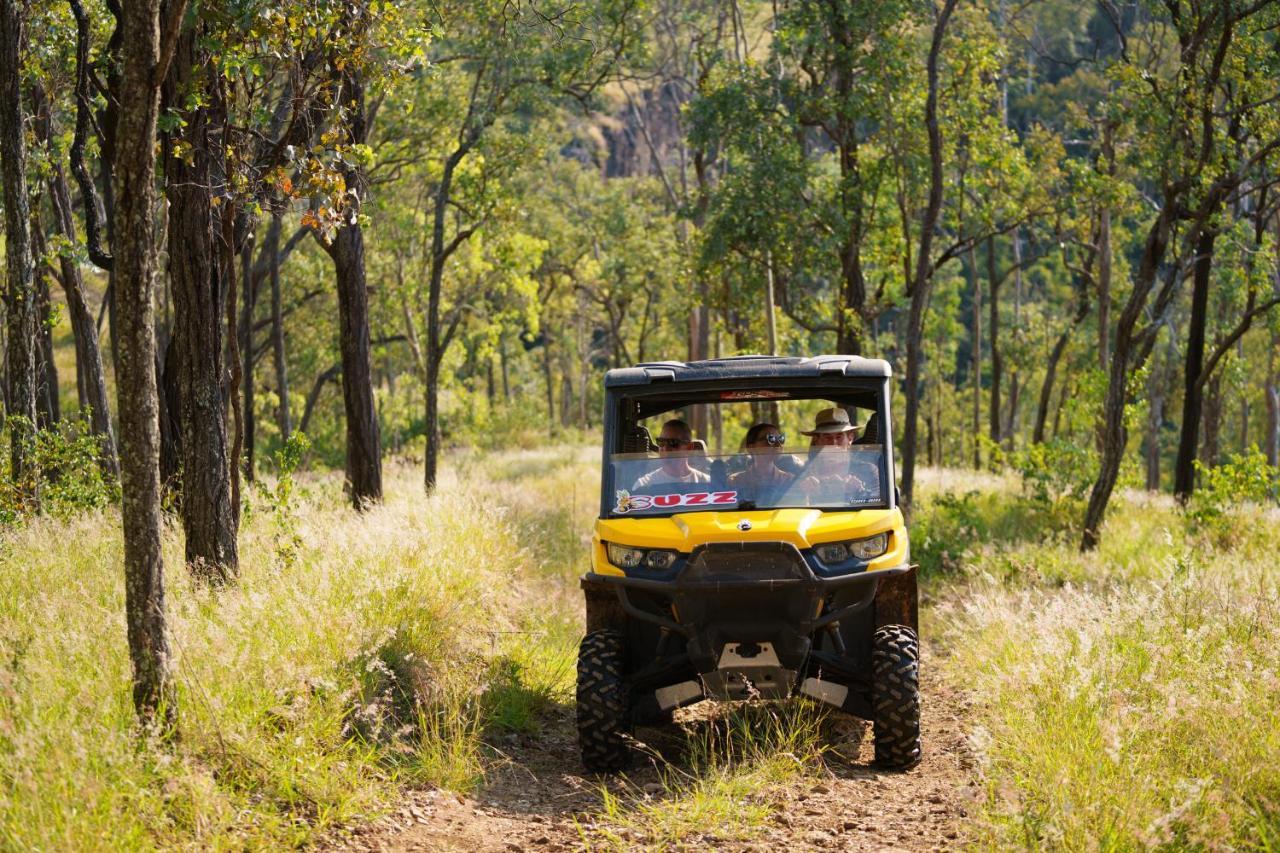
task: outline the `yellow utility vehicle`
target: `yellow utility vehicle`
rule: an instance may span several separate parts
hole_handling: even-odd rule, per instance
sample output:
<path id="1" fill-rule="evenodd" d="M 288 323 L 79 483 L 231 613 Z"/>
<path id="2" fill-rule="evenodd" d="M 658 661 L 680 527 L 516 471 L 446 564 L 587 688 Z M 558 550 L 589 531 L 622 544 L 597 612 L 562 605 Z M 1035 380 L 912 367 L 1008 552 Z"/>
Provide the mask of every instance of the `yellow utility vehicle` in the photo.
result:
<path id="1" fill-rule="evenodd" d="M 702 700 L 779 700 L 803 694 L 873 723 L 877 764 L 909 768 L 920 760 L 916 578 L 894 481 L 890 408 L 890 367 L 885 361 L 851 356 L 787 357 L 745 356 L 697 362 L 658 362 L 611 370 L 606 375 L 602 492 L 593 541 L 591 571 L 582 577 L 588 631 L 579 648 L 576 721 L 582 760 L 589 771 L 616 772 L 629 764 L 633 726 L 668 721 L 676 708 Z M 720 426 L 705 430 L 718 436 L 751 422 L 747 438 L 731 449 L 706 448 L 707 436 L 691 434 L 689 421 Z M 787 427 L 806 437 L 788 445 Z"/>

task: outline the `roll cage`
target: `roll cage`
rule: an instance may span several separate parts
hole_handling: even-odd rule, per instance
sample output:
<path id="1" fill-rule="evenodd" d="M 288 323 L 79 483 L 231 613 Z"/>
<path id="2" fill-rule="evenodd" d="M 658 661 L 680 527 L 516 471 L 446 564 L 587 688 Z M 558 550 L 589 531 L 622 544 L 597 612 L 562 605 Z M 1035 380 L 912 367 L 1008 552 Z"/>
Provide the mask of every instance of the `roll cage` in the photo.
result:
<path id="1" fill-rule="evenodd" d="M 613 483 L 611 456 L 638 449 L 628 446 L 628 436 L 634 436 L 640 421 L 658 414 L 698 404 L 791 400 L 822 400 L 869 410 L 877 421 L 877 443 L 883 446 L 883 508 L 897 507 L 893 461 L 889 379 L 892 373 L 886 361 L 855 356 L 780 357 L 766 356 L 740 356 L 696 362 L 653 362 L 608 371 L 605 378 L 604 430 L 600 518 L 611 518 L 617 484 Z"/>

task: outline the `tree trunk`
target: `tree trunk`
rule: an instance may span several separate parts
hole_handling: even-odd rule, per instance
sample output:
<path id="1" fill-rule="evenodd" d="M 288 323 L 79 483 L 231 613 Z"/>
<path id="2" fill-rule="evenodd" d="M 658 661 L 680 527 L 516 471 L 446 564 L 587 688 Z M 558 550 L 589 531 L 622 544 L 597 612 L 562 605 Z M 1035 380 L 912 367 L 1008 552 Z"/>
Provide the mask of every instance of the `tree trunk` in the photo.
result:
<path id="1" fill-rule="evenodd" d="M 1203 437 L 1198 453 L 1198 457 L 1203 467 L 1214 467 L 1219 463 L 1221 440 L 1223 399 L 1220 374 L 1215 372 L 1207 384 L 1208 388 L 1204 398 L 1203 413 Z"/>
<path id="2" fill-rule="evenodd" d="M 1195 470 L 1194 463 L 1199 447 L 1199 431 L 1202 417 L 1203 399 L 1203 383 L 1201 375 L 1203 369 L 1209 286 L 1216 232 L 1207 228 L 1198 237 L 1194 267 L 1192 303 L 1187 342 L 1182 420 L 1177 458 L 1175 464 L 1175 496 L 1179 502 L 1186 503 L 1195 488 Z"/>
<path id="3" fill-rule="evenodd" d="M 998 273 L 994 237 L 986 240 L 987 257 L 989 323 L 988 337 L 991 356 L 991 374 L 990 407 L 988 419 L 988 433 L 991 441 L 998 445 L 1002 439 L 1000 414 L 1002 410 L 1002 400 L 1003 358 L 999 343 L 1000 316 L 999 309 L 999 297 L 1001 278 Z"/>
<path id="4" fill-rule="evenodd" d="M 95 322 L 87 303 L 80 267 L 68 252 L 59 252 L 60 276 L 68 309 L 76 351 L 78 393 L 87 409 L 90 428 L 100 441 L 100 463 L 105 471 L 113 476 L 118 473 L 115 439 L 111 419 L 101 348 Z M 53 162 L 49 182 L 49 192 L 52 203 L 54 231 L 70 242 L 76 239 L 70 191 L 60 163 Z M 50 137 L 45 136 L 46 146 Z"/>
<path id="5" fill-rule="evenodd" d="M 52 332 L 49 322 L 51 309 L 48 282 L 45 275 L 39 274 L 35 277 L 37 282 L 39 363 L 39 385 L 37 397 L 37 408 L 38 424 L 41 429 L 49 429 L 55 426 L 61 419 L 59 390 L 60 384 L 56 365 Z M 40 227 L 33 219 L 33 227 Z"/>
<path id="6" fill-rule="evenodd" d="M 981 285 L 976 266 L 976 251 L 971 247 L 968 252 L 968 262 L 972 293 L 971 379 L 972 383 L 972 415 L 971 428 L 973 447 L 972 466 L 975 470 L 981 468 L 981 359 L 982 337 L 982 296 Z"/>
<path id="7" fill-rule="evenodd" d="M 242 350 L 243 417 L 243 469 L 246 480 L 253 483 L 255 477 L 255 404 L 253 328 L 253 316 L 256 303 L 257 290 L 252 281 L 252 264 L 254 240 L 250 238 L 246 240 L 241 252 L 242 320 L 241 346 Z"/>
<path id="8" fill-rule="evenodd" d="M 1160 381 L 1156 371 L 1152 371 L 1148 384 L 1148 411 L 1146 427 L 1145 449 L 1146 471 L 1145 484 L 1147 491 L 1155 493 L 1160 491 L 1161 482 L 1160 475 L 1160 428 L 1163 422 L 1164 408 L 1164 383 Z"/>
<path id="9" fill-rule="evenodd" d="M 1111 210 L 1109 206 L 1103 206 L 1099 215 L 1098 248 L 1098 318 L 1099 322 L 1098 345 L 1099 366 L 1105 373 L 1108 368 L 1110 353 L 1110 307 L 1112 284 L 1112 243 Z M 1115 173 L 1114 126 L 1111 121 L 1105 121 L 1102 138 L 1102 158 L 1106 174 L 1113 177 Z"/>
<path id="10" fill-rule="evenodd" d="M 282 307 L 282 291 L 280 277 L 280 255 L 281 215 L 278 211 L 273 214 L 268 237 L 272 310 L 272 341 L 274 366 L 279 399 L 278 422 L 282 447 L 288 442 L 292 428 L 290 416 L 288 375 Z"/>
<path id="11" fill-rule="evenodd" d="M 910 295 L 911 300 L 907 333 L 906 408 L 902 451 L 903 463 L 901 491 L 903 505 L 909 509 L 912 503 L 917 445 L 922 359 L 922 340 L 924 313 L 928 304 L 933 280 L 932 239 L 940 216 L 943 192 L 943 151 L 938 119 L 939 58 L 943 37 L 957 0 L 947 0 L 937 13 L 927 64 L 928 91 L 925 108 L 925 121 L 928 137 L 930 161 L 930 181 L 928 202 L 922 215 L 916 267 Z"/>
<path id="12" fill-rule="evenodd" d="M 1269 465 L 1275 467 L 1280 465 L 1280 376 L 1277 369 L 1277 354 L 1280 350 L 1280 329 L 1273 324 L 1271 328 L 1271 345 L 1269 349 L 1265 387 L 1265 396 L 1267 416 L 1267 431 L 1265 439 L 1265 451 Z"/>
<path id="13" fill-rule="evenodd" d="M 343 226 L 339 229 L 327 249 L 334 263 L 338 290 L 342 383 L 346 424 L 346 475 L 352 504 L 359 511 L 382 499 L 381 438 L 373 392 L 368 295 L 363 231 L 359 215 L 368 188 L 363 166 L 346 164 L 342 169 L 348 193 Z M 338 100 L 348 111 L 345 133 L 349 145 L 365 145 L 368 133 L 364 83 L 359 74 L 348 66 L 340 68 L 335 58 L 331 60 L 339 87 Z"/>
<path id="14" fill-rule="evenodd" d="M 325 384 L 340 376 L 342 366 L 338 364 L 329 368 L 317 377 L 305 401 L 302 418 L 299 424 L 299 431 L 305 434 L 308 428 L 321 392 Z"/>
<path id="15" fill-rule="evenodd" d="M 478 130 L 470 133 L 445 160 L 434 204 L 428 300 L 427 343 L 426 421 L 425 425 L 426 439 L 424 466 L 424 488 L 427 494 L 433 493 L 437 482 L 439 456 L 441 443 L 438 406 L 438 380 L 439 366 L 447 345 L 440 327 L 440 311 L 444 266 L 449 256 L 466 235 L 460 233 L 448 247 L 444 242 L 445 218 L 450 197 L 454 172 L 478 137 Z M 549 423 L 554 422 L 554 412 L 549 410 Z"/>
<path id="16" fill-rule="evenodd" d="M 9 422 L 11 477 L 19 499 L 32 510 L 38 509 L 38 473 L 35 469 L 33 441 L 37 417 L 37 299 L 26 179 L 25 120 L 21 96 L 21 53 L 24 49 L 25 7 L 16 0 L 0 0 L 0 172 L 5 222 L 7 337 L 6 360 L 6 415 Z"/>
<path id="17" fill-rule="evenodd" d="M 237 536 L 231 482 L 233 460 L 229 455 L 224 388 L 223 297 L 232 271 L 224 268 L 219 250 L 222 217 L 213 203 L 223 149 L 219 137 L 224 121 L 207 104 L 183 111 L 186 123 L 180 139 L 189 146 L 187 156 L 175 156 L 171 137 L 165 147 L 165 172 L 168 207 L 169 270 L 174 312 L 172 345 L 176 348 L 180 400 L 181 490 L 186 562 L 196 578 L 217 585 L 231 580 L 238 571 Z M 180 104 L 208 59 L 199 47 L 200 33 L 189 27 L 179 36 L 166 88 L 166 103 Z"/>
<path id="18" fill-rule="evenodd" d="M 353 506 L 360 510 L 382 500 L 381 439 L 373 396 L 370 334 L 363 234 L 362 228 L 353 215 L 350 224 L 344 225 L 336 234 L 330 251 L 335 267 L 338 290 L 342 384 L 346 422 L 346 475 Z"/>
<path id="19" fill-rule="evenodd" d="M 1166 253 L 1175 213 L 1169 204 L 1159 210 L 1155 223 L 1150 226 L 1141 259 L 1137 267 L 1132 290 L 1118 321 L 1108 376 L 1108 386 L 1104 404 L 1099 474 L 1092 488 L 1084 519 L 1081 549 L 1087 551 L 1095 549 L 1100 541 L 1102 521 L 1119 473 L 1120 466 L 1127 442 L 1127 433 L 1124 422 L 1125 409 L 1129 396 L 1127 390 L 1130 369 L 1139 369 L 1141 358 L 1135 358 L 1135 332 Z"/>
<path id="20" fill-rule="evenodd" d="M 127 626 L 135 706 L 143 724 L 171 732 L 177 715 L 166 624 L 161 536 L 158 400 L 155 367 L 154 310 L 151 293 L 155 269 L 154 210 L 154 147 L 160 83 L 159 0 L 133 0 L 123 6 L 122 85 L 115 171 L 116 197 L 114 240 L 119 339 L 118 408 L 120 416 L 122 508 Z"/>

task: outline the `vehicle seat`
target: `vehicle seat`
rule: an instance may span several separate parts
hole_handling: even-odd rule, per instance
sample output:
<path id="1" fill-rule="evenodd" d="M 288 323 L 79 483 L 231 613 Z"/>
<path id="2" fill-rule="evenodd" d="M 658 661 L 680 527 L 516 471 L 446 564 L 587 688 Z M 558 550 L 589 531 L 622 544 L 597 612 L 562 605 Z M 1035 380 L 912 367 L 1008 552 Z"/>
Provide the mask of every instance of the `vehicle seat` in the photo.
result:
<path id="1" fill-rule="evenodd" d="M 871 444 L 880 444 L 879 432 L 880 414 L 875 412 L 868 419 L 864 427 L 862 435 L 857 438 L 853 443 L 856 445 Z"/>
<path id="2" fill-rule="evenodd" d="M 709 462 L 707 456 L 706 442 L 701 439 L 693 439 L 691 442 L 691 448 L 689 456 L 689 466 L 704 473 L 709 473 Z"/>
<path id="3" fill-rule="evenodd" d="M 651 438 L 649 431 L 644 427 L 637 424 L 623 437 L 622 453 L 647 453 L 656 452 L 657 448 Z"/>

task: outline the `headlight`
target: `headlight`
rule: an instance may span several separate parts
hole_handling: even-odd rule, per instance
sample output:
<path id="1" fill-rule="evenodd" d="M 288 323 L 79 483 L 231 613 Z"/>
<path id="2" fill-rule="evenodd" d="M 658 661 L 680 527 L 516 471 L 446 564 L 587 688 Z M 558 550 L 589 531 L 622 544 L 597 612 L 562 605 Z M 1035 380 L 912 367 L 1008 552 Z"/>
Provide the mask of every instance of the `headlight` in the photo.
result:
<path id="1" fill-rule="evenodd" d="M 677 558 L 677 554 L 675 551 L 663 550 L 656 550 L 648 553 L 643 562 L 647 568 L 659 571 L 664 571 L 671 568 L 674 564 Z"/>
<path id="2" fill-rule="evenodd" d="M 881 533 L 874 536 L 850 542 L 849 549 L 852 555 L 858 559 L 869 560 L 880 556 L 886 552 L 888 543 L 888 533 Z"/>
<path id="3" fill-rule="evenodd" d="M 816 546 L 815 552 L 820 561 L 828 565 L 839 564 L 851 558 L 862 560 L 870 560 L 880 556 L 886 552 L 888 545 L 888 533 L 881 533 L 871 537 L 840 543 L 829 543 Z"/>
<path id="4" fill-rule="evenodd" d="M 817 555 L 822 562 L 828 564 L 834 564 L 844 562 L 849 556 L 849 552 L 847 546 L 843 543 L 831 543 L 817 546 L 816 551 Z"/>
<path id="5" fill-rule="evenodd" d="M 661 572 L 670 569 L 678 559 L 678 552 L 670 550 L 649 550 L 630 547 L 613 543 L 607 543 L 607 552 L 609 560 L 613 565 L 628 570 L 640 568 Z"/>
<path id="6" fill-rule="evenodd" d="M 610 562 L 623 569 L 633 569 L 638 567 L 645 558 L 645 550 L 632 548 L 608 542 L 607 551 Z"/>

